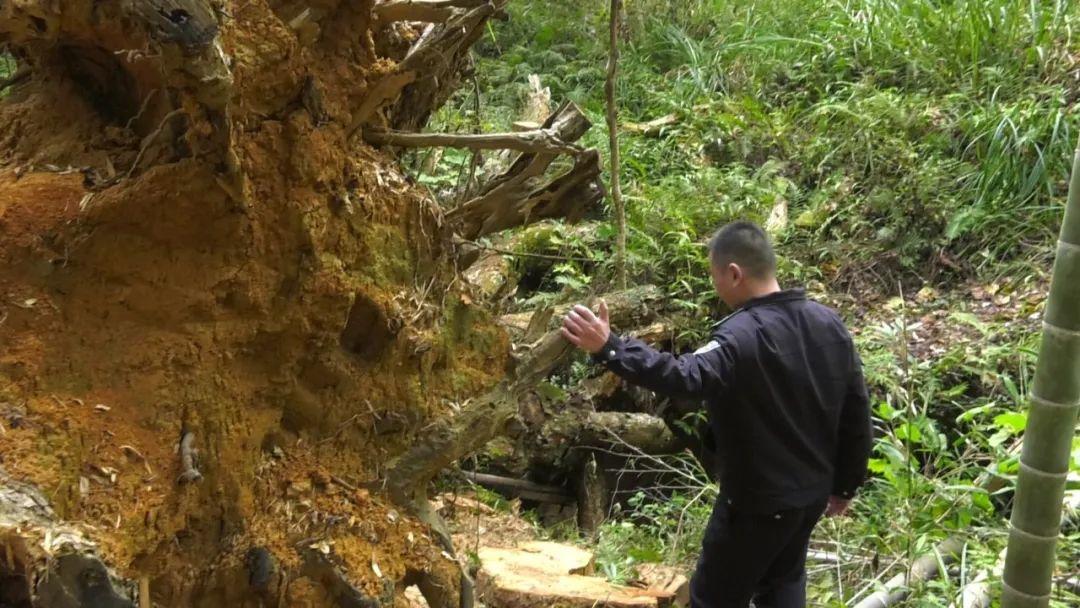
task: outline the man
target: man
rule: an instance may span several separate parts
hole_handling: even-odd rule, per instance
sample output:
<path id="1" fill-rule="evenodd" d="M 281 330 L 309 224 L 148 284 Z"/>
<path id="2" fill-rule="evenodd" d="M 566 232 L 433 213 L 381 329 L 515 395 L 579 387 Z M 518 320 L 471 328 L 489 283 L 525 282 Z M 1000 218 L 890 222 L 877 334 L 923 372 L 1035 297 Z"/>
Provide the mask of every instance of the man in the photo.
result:
<path id="1" fill-rule="evenodd" d="M 868 399 L 859 358 L 844 324 L 833 310 L 807 299 L 802 289 L 780 290 L 775 274 L 776 258 L 766 234 L 752 222 L 736 222 L 719 229 L 709 244 L 712 282 L 721 299 L 735 311 L 718 324 L 708 345 L 682 357 L 660 352 L 638 340 L 618 337 L 610 331 L 606 304 L 601 302 L 598 316 L 584 306 L 577 306 L 564 318 L 563 335 L 622 378 L 663 394 L 703 397 L 721 461 L 720 495 L 704 535 L 702 552 L 691 585 L 691 608 L 746 608 L 752 599 L 757 607 L 805 607 L 805 558 L 811 532 L 822 514 L 841 515 L 864 480 L 871 441 Z"/>

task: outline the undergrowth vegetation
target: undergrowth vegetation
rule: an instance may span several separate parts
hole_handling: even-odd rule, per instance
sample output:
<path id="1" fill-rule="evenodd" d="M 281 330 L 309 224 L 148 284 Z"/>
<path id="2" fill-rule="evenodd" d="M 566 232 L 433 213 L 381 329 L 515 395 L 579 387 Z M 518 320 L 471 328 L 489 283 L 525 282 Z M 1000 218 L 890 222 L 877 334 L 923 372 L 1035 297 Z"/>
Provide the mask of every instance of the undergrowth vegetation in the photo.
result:
<path id="1" fill-rule="evenodd" d="M 745 217 L 767 225 L 777 244 L 784 283 L 801 283 L 840 306 L 851 321 L 871 385 L 877 435 L 870 479 L 850 517 L 821 524 L 814 549 L 840 556 L 839 563 L 811 564 L 812 605 L 841 606 L 861 598 L 951 533 L 962 533 L 969 542 L 956 576 L 942 577 L 913 593 L 908 606 L 947 606 L 975 572 L 992 568 L 1005 542 L 1018 439 L 1026 423 L 1023 406 L 1034 365 L 1041 307 L 1080 120 L 1072 108 L 1080 95 L 1080 5 L 1063 0 L 1020 2 L 1009 0 L 761 0 L 749 2 L 639 0 L 628 4 L 618 91 L 631 282 L 658 284 L 668 291 L 668 308 L 680 319 L 678 343 L 686 347 L 702 337 L 719 310 L 707 276 L 704 243 L 718 224 Z M 460 94 L 438 115 L 433 128 L 451 131 L 506 131 L 521 115 L 531 90 L 527 78 L 536 73 L 556 104 L 569 99 L 579 104 L 594 123 L 583 144 L 606 151 L 603 87 L 606 56 L 607 1 L 511 2 L 511 20 L 492 29 L 478 48 L 477 88 Z M 651 496 L 647 491 L 618 507 L 622 513 L 599 532 L 598 561 L 609 578 L 623 581 L 638 561 L 661 561 L 692 566 L 716 489 L 701 478 L 700 491 Z M 517 258 L 515 264 L 524 281 L 515 304 L 524 309 L 607 290 L 613 280 L 614 227 L 604 214 L 577 226 L 543 223 L 502 246 L 566 259 Z M 435 164 L 416 157 L 417 177 L 453 206 L 473 155 L 450 150 Z M 1059 553 L 1060 572 L 1075 572 L 1080 559 L 1080 524 L 1067 525 Z M 1080 441 L 1074 441 L 1072 496 L 1079 491 Z M 1077 606 L 1080 598 L 1058 589 L 1053 606 Z M 988 492 L 986 481 L 1003 480 Z"/>
<path id="2" fill-rule="evenodd" d="M 775 210 L 774 232 L 794 278 L 847 282 L 863 277 L 891 289 L 896 278 L 942 280 L 960 274 L 1001 272 L 1002 261 L 1045 260 L 1058 224 L 1070 156 L 1077 134 L 1077 117 L 1069 111 L 1080 89 L 1080 46 L 1071 33 L 1080 20 L 1076 5 L 1065 0 L 1025 3 L 1008 0 L 963 0 L 940 2 L 764 0 L 747 4 L 699 0 L 630 2 L 619 83 L 620 123 L 626 125 L 673 115 L 673 122 L 650 134 L 623 131 L 623 181 L 628 200 L 631 273 L 640 279 L 679 278 L 695 287 L 696 272 L 680 273 L 686 256 L 700 262 L 700 243 L 717 224 L 736 216 L 765 222 Z M 529 91 L 528 76 L 536 73 L 556 104 L 569 98 L 583 107 L 595 124 L 584 143 L 605 150 L 607 137 L 603 115 L 606 3 L 557 1 L 542 3 L 511 3 L 511 18 L 478 45 L 479 117 L 470 91 L 463 92 L 439 117 L 437 128 L 505 130 L 518 118 Z M 435 172 L 454 180 L 469 154 L 448 154 Z M 592 235 L 599 249 L 610 250 L 610 231 L 604 224 Z"/>

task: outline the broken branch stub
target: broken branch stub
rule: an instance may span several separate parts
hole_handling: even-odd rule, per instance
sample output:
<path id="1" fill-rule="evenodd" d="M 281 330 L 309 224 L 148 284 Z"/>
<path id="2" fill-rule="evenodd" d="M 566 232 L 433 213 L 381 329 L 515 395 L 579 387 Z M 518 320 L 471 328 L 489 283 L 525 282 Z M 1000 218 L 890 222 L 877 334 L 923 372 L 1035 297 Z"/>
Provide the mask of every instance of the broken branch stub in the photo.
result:
<path id="1" fill-rule="evenodd" d="M 486 183 L 478 196 L 464 203 L 447 214 L 448 225 L 464 238 L 470 240 L 501 231 L 530 224 L 544 219 L 563 218 L 571 222 L 580 220 L 587 210 L 603 198 L 604 191 L 600 176 L 600 154 L 594 150 L 588 150 L 575 156 L 573 166 L 550 181 L 541 181 L 558 154 L 547 151 L 523 152 L 503 174 Z M 566 103 L 550 116 L 540 130 L 551 133 L 564 142 L 576 142 L 592 125 L 574 103 Z"/>
<path id="2" fill-rule="evenodd" d="M 354 112 L 350 128 L 352 134 L 376 117 L 376 112 L 385 104 L 392 103 L 386 114 L 387 122 L 391 128 L 406 131 L 416 131 L 426 124 L 432 112 L 441 107 L 456 89 L 471 46 L 483 33 L 483 26 L 489 19 L 502 11 L 508 0 L 487 0 L 468 10 L 452 10 L 445 21 L 433 24 L 412 46 L 396 68 L 372 86 L 365 102 Z M 404 10 L 408 7 L 401 4 L 381 9 L 385 11 Z M 417 10 L 415 2 L 408 10 Z"/>

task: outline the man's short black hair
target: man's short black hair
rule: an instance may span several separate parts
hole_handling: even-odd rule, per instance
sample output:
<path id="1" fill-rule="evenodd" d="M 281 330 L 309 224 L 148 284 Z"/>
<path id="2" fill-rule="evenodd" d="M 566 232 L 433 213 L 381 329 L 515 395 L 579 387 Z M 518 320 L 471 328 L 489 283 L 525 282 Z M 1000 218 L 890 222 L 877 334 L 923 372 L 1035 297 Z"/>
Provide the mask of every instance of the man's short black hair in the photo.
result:
<path id="1" fill-rule="evenodd" d="M 773 277 L 776 271 L 776 257 L 768 237 L 764 230 L 751 221 L 735 221 L 720 228 L 711 239 L 709 246 L 710 260 L 713 265 L 721 266 L 731 263 L 739 265 L 746 273 L 754 278 L 763 279 Z"/>

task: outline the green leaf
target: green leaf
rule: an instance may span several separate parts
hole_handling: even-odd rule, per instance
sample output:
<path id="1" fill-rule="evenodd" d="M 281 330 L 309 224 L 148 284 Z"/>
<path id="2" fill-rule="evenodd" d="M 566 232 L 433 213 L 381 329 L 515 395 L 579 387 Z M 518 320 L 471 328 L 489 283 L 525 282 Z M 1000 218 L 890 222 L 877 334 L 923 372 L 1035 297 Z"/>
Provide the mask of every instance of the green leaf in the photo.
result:
<path id="1" fill-rule="evenodd" d="M 1027 417 L 1026 413 L 1013 412 L 1001 413 L 993 419 L 993 424 L 998 428 L 1011 430 L 1012 434 L 1016 434 L 1022 431 L 1026 428 L 1027 421 Z"/>
<path id="2" fill-rule="evenodd" d="M 898 427 L 895 431 L 896 437 L 902 441 L 906 441 L 917 444 L 921 443 L 923 435 L 920 429 L 916 426 L 909 422 L 905 422 Z"/>
<path id="3" fill-rule="evenodd" d="M 887 461 L 883 459 L 871 458 L 868 462 L 868 470 L 873 473 L 880 474 L 884 474 L 889 465 Z"/>

